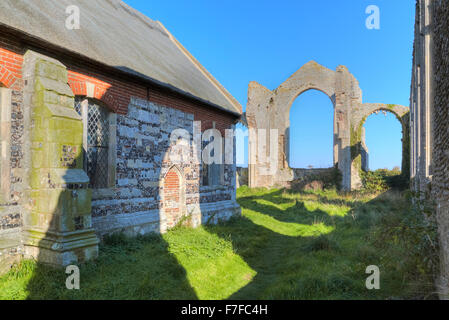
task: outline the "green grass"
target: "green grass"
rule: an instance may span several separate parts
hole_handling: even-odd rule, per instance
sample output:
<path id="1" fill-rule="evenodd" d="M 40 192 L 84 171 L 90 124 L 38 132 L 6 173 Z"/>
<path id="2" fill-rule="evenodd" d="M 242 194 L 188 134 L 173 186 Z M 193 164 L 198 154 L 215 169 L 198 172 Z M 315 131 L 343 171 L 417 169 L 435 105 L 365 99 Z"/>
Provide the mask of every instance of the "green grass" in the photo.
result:
<path id="1" fill-rule="evenodd" d="M 300 192 L 260 189 L 252 190 L 244 187 L 238 190 L 238 200 L 242 208 L 242 216 L 218 225 L 209 225 L 194 229 L 179 227 L 161 236 L 152 235 L 130 239 L 120 235 L 108 238 L 101 246 L 99 259 L 81 266 L 81 290 L 66 290 L 65 284 L 66 275 L 64 271 L 37 264 L 32 261 L 24 261 L 0 279 L 0 299 L 256 299 L 412 299 L 435 298 L 432 276 L 436 267 L 435 228 L 410 207 L 404 196 L 398 192 L 390 192 L 379 195 L 354 193 L 341 194 L 335 191 Z M 367 290 L 365 286 L 367 265 L 377 265 L 381 269 L 380 290 Z"/>

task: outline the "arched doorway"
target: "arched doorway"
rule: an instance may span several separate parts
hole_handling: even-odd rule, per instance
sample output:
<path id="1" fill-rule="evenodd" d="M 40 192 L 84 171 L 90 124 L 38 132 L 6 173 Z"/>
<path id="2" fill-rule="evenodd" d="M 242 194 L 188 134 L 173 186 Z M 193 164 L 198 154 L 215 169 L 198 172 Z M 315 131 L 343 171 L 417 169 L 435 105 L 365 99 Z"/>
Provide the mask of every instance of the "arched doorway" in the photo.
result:
<path id="1" fill-rule="evenodd" d="M 174 227 L 182 220 L 185 215 L 186 210 L 185 205 L 185 194 L 184 181 L 183 176 L 180 170 L 177 166 L 172 166 L 165 176 L 163 180 L 163 206 L 164 216 L 166 224 L 166 229 L 170 229 Z"/>
<path id="2" fill-rule="evenodd" d="M 356 169 L 355 174 L 361 186 L 362 182 L 360 174 L 378 166 L 370 164 L 373 161 L 368 161 L 369 155 L 374 150 L 369 150 L 369 146 L 366 142 L 366 129 L 365 125 L 367 120 L 371 115 L 380 113 L 389 114 L 392 119 L 396 118 L 399 123 L 400 134 L 401 138 L 395 149 L 397 151 L 402 150 L 401 154 L 400 167 L 400 184 L 405 186 L 409 183 L 410 173 L 410 159 L 409 108 L 399 105 L 375 104 L 363 104 L 362 112 L 357 113 L 357 117 L 353 121 L 358 124 L 352 128 L 351 137 L 353 146 L 351 152 L 353 155 L 353 162 L 352 166 Z M 394 148 L 391 142 L 392 136 L 387 136 L 382 140 L 381 138 L 380 145 L 388 143 Z M 381 127 L 385 131 L 389 129 L 394 130 L 395 126 L 390 123 L 387 128 L 386 126 Z M 364 150 L 368 155 L 363 158 Z M 385 154 L 383 147 L 381 152 Z M 374 125 L 379 126 L 379 122 Z"/>
<path id="3" fill-rule="evenodd" d="M 272 91 L 255 82 L 250 83 L 246 117 L 249 130 L 249 183 L 250 187 L 290 186 L 296 175 L 289 163 L 290 158 L 290 111 L 296 99 L 304 93 L 310 90 L 319 90 L 332 101 L 334 123 L 330 125 L 330 129 L 334 128 L 334 163 L 339 163 L 339 170 L 348 166 L 348 157 L 343 157 L 344 153 L 349 154 L 345 144 L 349 143 L 348 134 L 343 138 L 347 140 L 342 140 L 343 133 L 347 128 L 348 114 L 343 99 L 336 99 L 336 84 L 341 76 L 350 76 L 346 69 L 338 68 L 339 72 L 332 71 L 312 61 L 302 67 L 276 89 Z M 347 174 L 343 180 L 348 179 Z M 335 130 L 340 127 L 340 131 Z M 265 157 L 269 153 L 269 157 Z"/>

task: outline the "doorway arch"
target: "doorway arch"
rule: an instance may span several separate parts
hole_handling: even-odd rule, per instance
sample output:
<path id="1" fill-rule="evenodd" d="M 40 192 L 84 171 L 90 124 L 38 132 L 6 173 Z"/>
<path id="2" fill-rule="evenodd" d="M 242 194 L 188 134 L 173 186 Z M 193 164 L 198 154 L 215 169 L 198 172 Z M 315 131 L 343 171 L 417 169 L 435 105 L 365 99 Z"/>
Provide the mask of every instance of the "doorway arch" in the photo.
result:
<path id="1" fill-rule="evenodd" d="M 361 154 L 363 151 L 363 145 L 366 145 L 365 138 L 363 134 L 363 126 L 370 115 L 380 112 L 387 112 L 394 115 L 400 124 L 402 132 L 402 150 L 401 171 L 401 175 L 407 178 L 410 176 L 410 145 L 409 116 L 409 108 L 401 105 L 385 104 L 379 104 L 365 103 L 362 108 L 363 112 L 359 113 L 355 120 L 356 124 L 356 134 L 354 134 L 359 140 L 356 145 L 358 150 L 356 151 Z M 360 168 L 369 167 L 366 163 L 363 163 L 362 157 L 358 158 L 357 157 L 353 160 L 356 162 L 355 166 Z"/>
<path id="2" fill-rule="evenodd" d="M 166 227 L 162 229 L 168 230 L 174 227 L 185 217 L 186 213 L 185 184 L 184 175 L 177 165 L 173 165 L 166 173 L 162 181 L 162 185 L 163 193 L 162 191 L 163 214 L 161 224 Z"/>
<path id="3" fill-rule="evenodd" d="M 343 179 L 342 184 L 344 188 L 350 189 L 351 185 L 350 176 L 349 129 L 349 121 L 348 104 L 361 101 L 361 93 L 356 80 L 344 66 L 340 66 L 334 71 L 324 67 L 312 61 L 302 67 L 276 89 L 272 91 L 255 82 L 251 82 L 249 86 L 246 116 L 249 130 L 249 187 L 289 186 L 294 179 L 294 173 L 287 160 L 289 142 L 290 110 L 297 97 L 309 90 L 316 90 L 320 91 L 329 97 L 333 104 L 334 142 L 333 162 L 343 173 Z M 274 141 L 278 140 L 278 155 L 271 162 L 261 161 L 260 153 L 265 154 L 266 145 L 270 140 Z M 261 129 L 276 137 L 267 138 L 265 145 L 259 133 Z M 276 166 L 275 170 L 266 170 L 272 167 L 274 162 Z M 267 172 L 272 174 L 263 174 Z"/>

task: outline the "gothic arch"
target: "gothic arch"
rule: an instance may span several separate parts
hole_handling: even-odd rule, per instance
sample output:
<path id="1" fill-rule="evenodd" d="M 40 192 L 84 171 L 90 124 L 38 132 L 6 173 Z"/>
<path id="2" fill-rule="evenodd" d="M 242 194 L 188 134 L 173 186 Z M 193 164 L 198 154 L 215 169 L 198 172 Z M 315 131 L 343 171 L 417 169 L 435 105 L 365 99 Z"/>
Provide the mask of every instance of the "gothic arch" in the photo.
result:
<path id="1" fill-rule="evenodd" d="M 167 171 L 163 176 L 163 178 L 162 180 L 166 179 L 167 176 L 169 172 L 174 171 L 179 175 L 180 179 L 184 180 L 184 176 L 183 172 L 177 164 L 172 164 Z"/>
<path id="2" fill-rule="evenodd" d="M 282 113 L 284 113 L 288 116 L 293 103 L 299 95 L 307 91 L 312 89 L 320 91 L 329 97 L 335 105 L 335 71 L 326 68 L 313 61 L 311 61 L 302 67 L 275 90 L 276 93 L 275 97 L 280 107 Z"/>
<path id="3" fill-rule="evenodd" d="M 409 142 L 409 108 L 401 105 L 386 104 L 376 103 L 364 103 L 362 106 L 361 111 L 354 117 L 354 121 L 356 125 L 358 132 L 361 130 L 369 116 L 380 111 L 384 112 L 388 112 L 394 115 L 397 119 L 401 125 L 402 133 L 402 171 L 401 169 L 403 175 L 409 175 L 409 161 L 410 157 Z M 360 135 L 360 143 L 365 145 L 364 136 Z M 366 165 L 362 162 L 361 166 L 362 168 Z"/>
<path id="4" fill-rule="evenodd" d="M 324 67 L 312 61 L 302 67 L 276 89 L 272 91 L 256 82 L 250 82 L 248 92 L 248 102 L 245 116 L 249 131 L 249 183 L 250 187 L 288 186 L 294 178 L 294 174 L 287 161 L 289 143 L 290 110 L 295 99 L 305 91 L 313 89 L 323 92 L 331 99 L 334 107 L 334 165 L 342 172 L 342 186 L 344 190 L 356 189 L 361 187 L 360 171 L 361 167 L 360 158 L 360 146 L 362 137 L 358 130 L 363 118 L 380 108 L 384 108 L 396 114 L 404 125 L 407 121 L 403 119 L 408 113 L 408 108 L 396 105 L 374 104 L 362 104 L 362 93 L 357 80 L 345 66 L 338 66 L 335 71 Z"/>
<path id="5" fill-rule="evenodd" d="M 177 225 L 187 213 L 186 206 L 186 201 L 185 178 L 181 169 L 176 165 L 172 165 L 167 171 L 163 177 L 160 184 L 162 204 L 161 217 L 161 231 L 167 230 Z"/>
<path id="6" fill-rule="evenodd" d="M 357 117 L 359 121 L 358 126 L 363 125 L 365 121 L 368 117 L 374 113 L 381 111 L 389 112 L 393 114 L 398 120 L 402 126 L 409 125 L 404 120 L 404 116 L 409 112 L 409 108 L 401 105 L 386 104 L 376 103 L 363 103 L 361 111 L 358 117 Z"/>

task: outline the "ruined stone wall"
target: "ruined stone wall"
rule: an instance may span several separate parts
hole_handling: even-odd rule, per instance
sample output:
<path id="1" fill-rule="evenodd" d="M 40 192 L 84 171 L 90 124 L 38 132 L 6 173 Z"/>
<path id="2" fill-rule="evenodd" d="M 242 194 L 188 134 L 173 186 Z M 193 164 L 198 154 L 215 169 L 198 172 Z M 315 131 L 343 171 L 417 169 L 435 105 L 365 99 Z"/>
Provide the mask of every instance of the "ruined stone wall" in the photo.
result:
<path id="1" fill-rule="evenodd" d="M 242 186 L 248 186 L 248 168 L 242 167 L 237 167 L 236 172 L 236 183 L 237 188 L 241 187 Z"/>
<path id="2" fill-rule="evenodd" d="M 301 168 L 295 168 L 294 170 L 293 168 L 294 174 L 294 179 L 297 180 L 305 180 L 309 177 L 315 177 L 320 176 L 324 174 L 326 174 L 335 169 L 333 168 L 313 168 L 309 169 Z"/>
<path id="3" fill-rule="evenodd" d="M 312 89 L 318 90 L 326 94 L 334 104 L 334 165 L 340 170 L 342 177 L 341 185 L 344 190 L 353 190 L 362 188 L 361 170 L 368 167 L 368 159 L 364 143 L 363 126 L 364 122 L 369 115 L 380 110 L 384 110 L 394 113 L 403 126 L 403 134 L 408 135 L 406 119 L 409 111 L 408 107 L 393 104 L 377 103 L 362 103 L 362 93 L 357 80 L 345 66 L 338 66 L 335 71 L 324 67 L 312 61 L 302 67 L 276 89 L 272 91 L 254 81 L 249 84 L 246 117 L 249 133 L 249 187 L 259 187 L 288 186 L 294 179 L 294 173 L 288 164 L 289 156 L 289 143 L 290 109 L 294 100 L 305 91 Z M 403 139 L 404 150 L 408 150 L 406 144 L 409 139 Z M 408 157 L 408 153 L 404 152 L 403 157 Z"/>
<path id="4" fill-rule="evenodd" d="M 410 102 L 410 155 L 410 163 L 411 185 L 412 189 L 417 195 L 420 200 L 429 200 L 430 196 L 431 184 L 433 172 L 433 167 L 432 163 L 433 159 L 433 116 L 433 71 L 434 60 L 431 58 L 433 54 L 432 33 L 436 30 L 432 30 L 434 26 L 431 21 L 432 13 L 431 5 L 435 2 L 428 0 L 418 0 L 416 6 L 415 35 L 413 58 L 412 78 Z M 440 6 L 436 1 L 435 6 Z"/>
<path id="5" fill-rule="evenodd" d="M 416 0 L 416 9 L 415 33 L 410 104 L 411 108 L 410 119 L 410 154 L 411 187 L 414 192 L 414 201 L 418 208 L 434 208 L 435 214 L 429 218 L 437 220 L 440 249 L 440 273 L 437 280 L 437 287 L 440 298 L 449 299 L 449 160 L 448 156 L 449 144 L 449 17 L 449 3 L 445 1 Z"/>
<path id="6" fill-rule="evenodd" d="M 449 159 L 448 155 L 449 145 L 449 38 L 449 3 L 446 1 L 433 1 L 432 22 L 433 27 L 432 38 L 433 53 L 431 57 L 433 61 L 433 77 L 434 81 L 433 92 L 433 109 L 434 141 L 433 154 L 434 162 L 432 188 L 432 197 L 436 202 L 437 206 L 437 218 L 441 250 L 441 272 L 439 282 L 440 296 L 445 299 L 449 299 Z"/>

